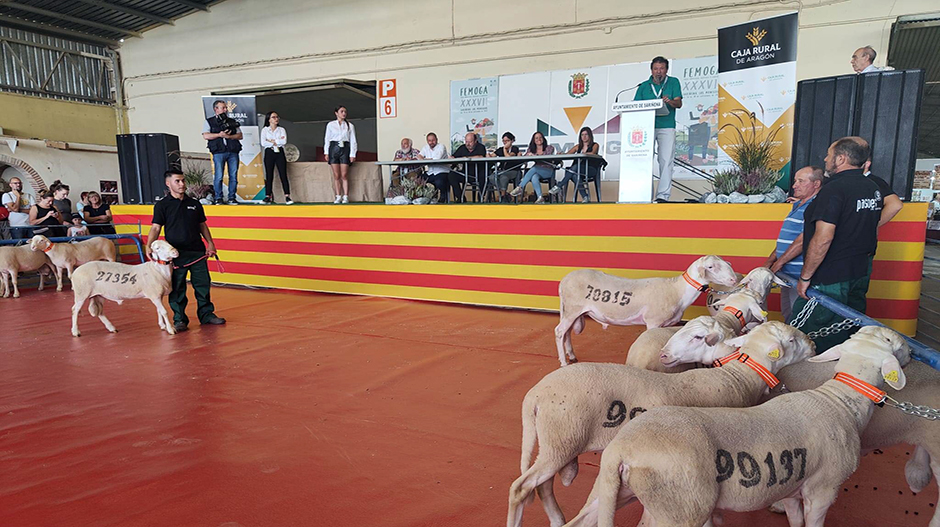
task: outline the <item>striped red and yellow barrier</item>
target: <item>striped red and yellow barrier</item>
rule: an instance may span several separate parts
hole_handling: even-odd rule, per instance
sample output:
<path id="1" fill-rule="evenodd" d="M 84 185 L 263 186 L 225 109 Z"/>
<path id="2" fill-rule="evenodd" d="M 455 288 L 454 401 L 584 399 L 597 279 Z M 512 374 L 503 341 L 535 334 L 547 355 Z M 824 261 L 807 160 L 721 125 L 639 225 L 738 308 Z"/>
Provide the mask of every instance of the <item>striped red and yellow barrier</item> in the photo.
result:
<path id="1" fill-rule="evenodd" d="M 702 254 L 719 254 L 742 273 L 762 264 L 772 249 L 789 205 L 630 204 L 594 204 L 590 205 L 498 206 L 460 205 L 420 206 L 349 205 L 205 207 L 226 273 L 212 275 L 215 281 L 234 284 L 548 310 L 558 309 L 557 284 L 572 269 L 591 268 L 630 278 L 676 275 Z M 869 294 L 868 314 L 901 332 L 915 334 L 924 251 L 926 204 L 911 203 L 890 223 L 882 228 Z M 152 206 L 114 206 L 115 221 L 150 223 Z M 704 313 L 704 295 L 685 315 L 690 318 Z M 779 311 L 779 294 L 773 292 L 768 305 L 773 312 Z"/>

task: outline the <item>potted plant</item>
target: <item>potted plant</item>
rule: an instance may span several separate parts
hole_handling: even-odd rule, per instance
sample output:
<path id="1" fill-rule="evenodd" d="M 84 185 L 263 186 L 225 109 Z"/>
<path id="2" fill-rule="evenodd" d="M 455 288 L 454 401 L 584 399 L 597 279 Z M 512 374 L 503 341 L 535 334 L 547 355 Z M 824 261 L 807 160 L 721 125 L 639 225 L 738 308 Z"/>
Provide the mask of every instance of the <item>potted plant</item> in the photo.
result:
<path id="1" fill-rule="evenodd" d="M 783 128 L 783 125 L 766 133 L 762 130 L 758 131 L 756 113 L 738 109 L 729 112 L 738 122 L 724 125 L 720 130 L 731 129 L 737 136 L 737 144 L 727 150 L 733 162 L 733 167 L 716 172 L 714 179 L 714 191 L 704 198 L 705 202 L 736 203 L 784 202 L 786 198 L 786 193 L 776 185 L 782 176 L 781 172 L 771 167 L 777 145 L 776 138 Z"/>

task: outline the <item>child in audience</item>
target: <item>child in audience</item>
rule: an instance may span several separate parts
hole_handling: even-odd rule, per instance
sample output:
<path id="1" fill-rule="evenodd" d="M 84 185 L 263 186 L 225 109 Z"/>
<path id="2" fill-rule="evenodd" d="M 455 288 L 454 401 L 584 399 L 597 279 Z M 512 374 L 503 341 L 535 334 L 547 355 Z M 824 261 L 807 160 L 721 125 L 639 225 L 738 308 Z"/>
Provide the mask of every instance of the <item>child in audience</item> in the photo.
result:
<path id="1" fill-rule="evenodd" d="M 73 214 L 71 217 L 71 221 L 72 225 L 69 227 L 67 235 L 69 237 L 88 236 L 89 232 L 86 226 L 82 224 L 82 219 L 81 215 L 77 214 Z"/>

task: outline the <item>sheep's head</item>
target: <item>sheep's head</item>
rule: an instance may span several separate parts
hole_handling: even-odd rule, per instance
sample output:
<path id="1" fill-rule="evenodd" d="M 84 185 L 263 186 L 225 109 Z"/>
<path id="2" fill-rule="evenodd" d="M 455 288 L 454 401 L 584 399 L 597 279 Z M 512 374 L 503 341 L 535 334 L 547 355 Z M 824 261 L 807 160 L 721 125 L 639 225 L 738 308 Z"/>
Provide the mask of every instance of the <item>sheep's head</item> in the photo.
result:
<path id="1" fill-rule="evenodd" d="M 734 334 L 722 326 L 711 316 L 702 316 L 690 321 L 668 340 L 661 351 L 660 360 L 664 366 L 669 367 L 687 363 L 696 363 L 709 364 L 717 358 L 715 354 L 720 354 L 729 349 L 719 344 L 726 338 Z"/>
<path id="2" fill-rule="evenodd" d="M 151 245 L 151 249 L 154 259 L 165 261 L 173 260 L 179 256 L 178 250 L 164 240 L 157 240 Z"/>
<path id="3" fill-rule="evenodd" d="M 769 321 L 758 326 L 748 334 L 725 341 L 727 345 L 741 348 L 741 352 L 747 354 L 775 373 L 784 367 L 794 363 L 799 362 L 813 356 L 815 349 L 815 345 L 805 334 L 789 325 L 778 321 Z"/>
<path id="4" fill-rule="evenodd" d="M 50 240 L 46 237 L 42 235 L 35 235 L 31 240 L 30 245 L 30 249 L 34 251 L 43 251 L 47 249 L 51 244 Z"/>
<path id="5" fill-rule="evenodd" d="M 783 281 L 776 277 L 770 269 L 765 267 L 757 267 L 749 272 L 740 282 L 739 285 L 759 295 L 761 299 L 766 298 L 772 284 L 784 286 L 786 285 Z"/>
<path id="6" fill-rule="evenodd" d="M 713 283 L 731 287 L 735 286 L 737 282 L 737 277 L 731 265 L 719 257 L 714 255 L 709 255 L 698 259 L 693 265 L 704 283 Z"/>
<path id="7" fill-rule="evenodd" d="M 901 367 L 910 361 L 910 347 L 902 336 L 887 328 L 879 326 L 865 326 L 846 341 L 809 360 L 815 362 L 839 361 L 835 368 L 837 372 L 843 372 L 864 379 L 870 379 L 880 386 L 884 382 L 898 391 L 906 385 L 906 378 Z M 871 372 L 880 368 L 882 375 L 875 375 Z"/>

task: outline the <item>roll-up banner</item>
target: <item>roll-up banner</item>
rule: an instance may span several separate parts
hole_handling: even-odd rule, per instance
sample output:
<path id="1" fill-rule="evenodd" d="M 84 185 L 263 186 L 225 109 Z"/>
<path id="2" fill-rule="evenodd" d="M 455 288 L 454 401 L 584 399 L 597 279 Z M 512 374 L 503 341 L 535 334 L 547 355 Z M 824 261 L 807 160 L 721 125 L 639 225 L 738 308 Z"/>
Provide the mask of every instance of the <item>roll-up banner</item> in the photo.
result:
<path id="1" fill-rule="evenodd" d="M 493 151 L 498 147 L 498 130 L 496 124 L 498 109 L 499 81 L 497 77 L 466 80 L 451 81 L 451 139 L 448 146 L 450 155 L 465 142 L 465 135 L 470 132 L 476 133 L 489 153 Z"/>
<path id="2" fill-rule="evenodd" d="M 770 168 L 780 170 L 785 174 L 778 185 L 788 189 L 789 164 L 793 132 L 794 112 L 796 93 L 796 68 L 798 27 L 798 13 L 794 12 L 769 18 L 751 21 L 718 29 L 718 123 L 719 167 L 727 167 L 733 164 L 731 153 L 739 145 L 740 137 L 732 128 L 737 128 L 746 138 L 755 131 L 759 140 L 777 131 L 773 143 L 775 150 Z"/>
<path id="3" fill-rule="evenodd" d="M 245 95 L 241 96 L 203 96 L 202 100 L 206 119 L 215 115 L 213 105 L 216 100 L 221 100 L 225 102 L 228 110 L 227 115 L 239 122 L 239 129 L 244 136 L 241 140 L 242 148 L 239 154 L 239 160 L 237 176 L 237 195 L 239 201 L 250 202 L 260 201 L 265 197 L 264 174 L 260 145 L 260 133 L 256 105 L 255 96 Z M 229 181 L 228 168 L 224 167 L 223 192 L 225 194 Z M 216 199 L 223 199 L 227 196 L 216 196 Z"/>

